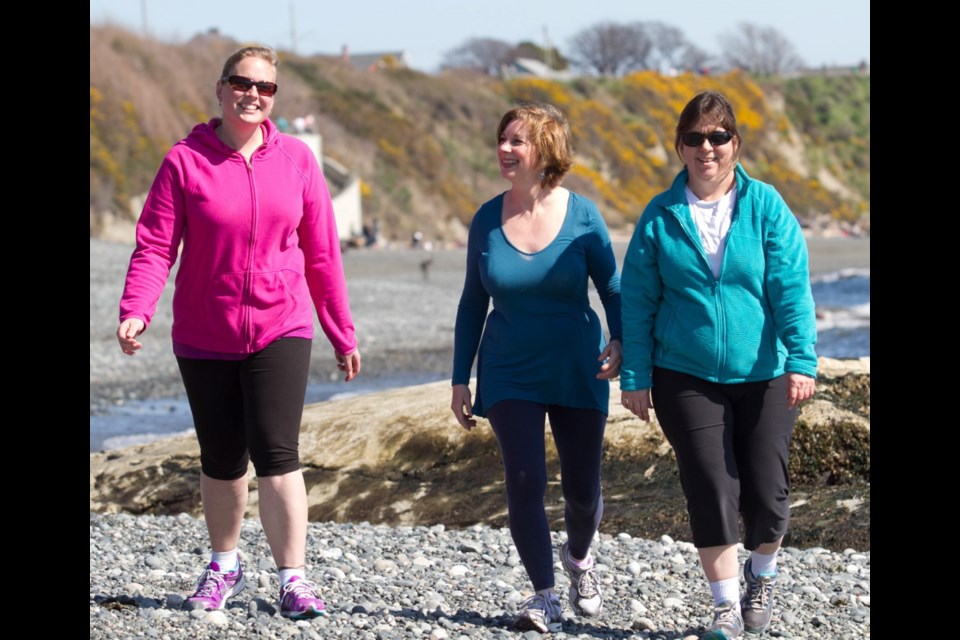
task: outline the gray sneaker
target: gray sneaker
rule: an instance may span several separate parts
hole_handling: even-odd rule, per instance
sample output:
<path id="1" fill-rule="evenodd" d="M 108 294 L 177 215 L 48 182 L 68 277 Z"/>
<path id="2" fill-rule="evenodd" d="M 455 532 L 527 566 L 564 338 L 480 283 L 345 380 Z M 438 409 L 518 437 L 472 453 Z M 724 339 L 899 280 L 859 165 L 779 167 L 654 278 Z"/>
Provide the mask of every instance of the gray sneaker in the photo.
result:
<path id="1" fill-rule="evenodd" d="M 559 597 L 551 591 L 550 598 L 536 592 L 521 603 L 521 610 L 514 621 L 514 628 L 518 630 L 536 630 L 542 634 L 550 632 L 549 624 L 560 623 L 561 619 L 562 607 Z"/>
<path id="2" fill-rule="evenodd" d="M 595 617 L 601 613 L 603 602 L 598 580 L 592 564 L 589 569 L 581 569 L 570 561 L 568 542 L 563 542 L 560 551 L 560 555 L 563 568 L 571 583 L 568 592 L 569 604 L 577 614 L 588 617 Z"/>
<path id="3" fill-rule="evenodd" d="M 744 630 L 744 622 L 736 602 L 723 602 L 714 609 L 714 618 L 711 624 L 707 628 L 706 633 L 700 636 L 700 640 L 727 640 L 741 637 Z"/>
<path id="4" fill-rule="evenodd" d="M 772 610 L 774 598 L 773 593 L 776 582 L 776 575 L 763 575 L 754 578 L 749 557 L 744 566 L 744 575 L 746 586 L 746 591 L 741 600 L 742 615 L 746 632 L 752 634 L 759 634 L 763 632 L 770 622 L 772 617 Z"/>

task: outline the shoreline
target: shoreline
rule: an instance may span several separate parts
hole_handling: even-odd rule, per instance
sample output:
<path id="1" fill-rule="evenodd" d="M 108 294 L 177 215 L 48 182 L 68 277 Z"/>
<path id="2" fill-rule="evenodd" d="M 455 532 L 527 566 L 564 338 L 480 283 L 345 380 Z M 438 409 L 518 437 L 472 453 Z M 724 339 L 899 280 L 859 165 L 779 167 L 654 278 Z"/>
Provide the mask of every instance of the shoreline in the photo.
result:
<path id="1" fill-rule="evenodd" d="M 424 381 L 445 379 L 449 375 L 457 301 L 463 282 L 465 249 L 440 249 L 432 251 L 397 247 L 380 249 L 347 249 L 343 257 L 354 318 L 363 356 L 363 372 L 355 383 L 344 384 L 337 374 L 329 347 L 316 320 L 309 384 L 315 388 L 323 388 L 325 397 L 368 389 L 373 390 L 405 380 Z M 173 273 L 160 300 L 156 316 L 144 336 L 144 350 L 131 358 L 119 352 L 115 336 L 117 307 L 133 243 L 91 238 L 90 251 L 90 405 L 92 418 L 115 412 L 141 410 L 131 418 L 141 424 L 170 417 L 181 409 L 168 410 L 171 403 L 185 398 L 179 371 L 170 348 L 171 305 Z M 870 238 L 809 237 L 811 276 L 870 268 Z M 621 266 L 627 242 L 614 239 L 614 251 Z M 604 317 L 594 293 L 592 303 Z M 188 420 L 182 427 L 191 428 Z"/>

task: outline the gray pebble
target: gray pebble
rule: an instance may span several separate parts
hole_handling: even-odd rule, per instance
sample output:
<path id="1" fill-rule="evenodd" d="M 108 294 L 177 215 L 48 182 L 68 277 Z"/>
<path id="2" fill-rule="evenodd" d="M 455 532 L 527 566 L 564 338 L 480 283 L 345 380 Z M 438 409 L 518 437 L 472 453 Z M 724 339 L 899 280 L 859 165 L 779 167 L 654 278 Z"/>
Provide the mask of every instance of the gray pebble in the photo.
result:
<path id="1" fill-rule="evenodd" d="M 417 526 L 389 527 L 366 524 L 309 523 L 306 576 L 318 583 L 329 615 L 299 623 L 279 616 L 276 588 L 277 572 L 259 522 L 244 521 L 240 549 L 249 572 L 247 588 L 229 601 L 223 612 L 185 611 L 183 594 L 190 591 L 208 559 L 208 552 L 194 553 L 195 541 L 208 539 L 203 520 L 184 516 L 133 516 L 126 514 L 90 514 L 91 561 L 90 639 L 123 638 L 261 638 L 265 640 L 333 639 L 354 640 L 511 640 L 542 637 L 536 631 L 520 634 L 511 628 L 518 604 L 533 591 L 506 528 L 473 527 L 463 530 Z M 698 635 L 711 618 L 712 600 L 696 554 L 685 543 L 661 538 L 654 541 L 602 533 L 594 546 L 605 606 L 598 619 L 581 618 L 571 611 L 566 593 L 569 582 L 555 556 L 556 589 L 563 605 L 562 623 L 550 633 L 557 640 L 603 637 L 643 640 L 677 640 L 687 634 Z M 861 638 L 870 636 L 869 552 L 847 553 L 784 549 L 773 622 L 766 635 L 776 638 Z M 553 541 L 556 555 L 566 535 L 555 531 Z M 738 548 L 741 563 L 749 553 Z M 153 555 L 155 568 L 144 560 Z M 329 554 L 336 547 L 343 554 Z"/>

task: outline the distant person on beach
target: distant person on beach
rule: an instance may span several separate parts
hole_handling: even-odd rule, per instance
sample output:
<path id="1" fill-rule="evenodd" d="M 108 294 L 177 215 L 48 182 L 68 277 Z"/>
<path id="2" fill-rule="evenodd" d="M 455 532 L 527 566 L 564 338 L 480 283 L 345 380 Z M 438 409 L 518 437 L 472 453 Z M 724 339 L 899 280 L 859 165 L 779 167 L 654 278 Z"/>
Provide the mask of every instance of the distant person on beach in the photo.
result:
<path id="1" fill-rule="evenodd" d="M 510 189 L 483 204 L 474 216 L 469 230 L 465 282 L 456 317 L 451 407 L 461 427 L 470 430 L 476 425 L 475 416 L 488 418 L 497 439 L 504 464 L 507 504 L 512 537 L 535 592 L 524 601 L 514 624 L 517 629 L 547 632 L 549 626 L 560 621 L 562 606 L 555 589 L 553 549 L 544 501 L 547 479 L 544 431 L 547 416 L 559 457 L 567 539 L 558 553 L 571 585 L 567 596 L 575 612 L 586 617 L 601 614 L 602 598 L 590 546 L 603 513 L 600 466 L 609 395 L 609 380 L 618 376 L 621 361 L 619 276 L 607 227 L 594 202 L 559 185 L 573 163 L 569 125 L 560 111 L 549 105 L 527 105 L 508 111 L 497 128 L 500 175 L 511 183 Z M 605 342 L 598 314 L 590 306 L 587 286 L 592 279 L 605 310 L 611 339 Z M 469 384 L 474 358 L 477 362 L 477 394 L 472 402 Z"/>
<path id="2" fill-rule="evenodd" d="M 815 309 L 809 280 L 807 247 L 797 220 L 773 186 L 752 179 L 738 162 L 742 142 L 731 103 L 718 91 L 698 93 L 683 109 L 676 128 L 675 149 L 685 166 L 668 190 L 653 198 L 640 217 L 624 259 L 622 279 L 624 356 L 621 377 L 622 405 L 647 422 L 651 407 L 676 455 L 694 541 L 715 602 L 714 619 L 700 639 L 729 639 L 764 631 L 771 619 L 779 549 L 789 524 L 788 459 L 792 432 L 800 404 L 813 396 L 817 370 Z M 738 551 L 741 515 L 749 557 L 743 569 L 745 592 L 740 598 Z"/>
<path id="3" fill-rule="evenodd" d="M 280 133 L 269 118 L 275 100 L 278 59 L 272 48 L 255 46 L 240 48 L 227 59 L 215 90 L 223 115 L 195 126 L 189 136 L 174 145 L 162 162 L 140 216 L 120 307 L 119 343 L 124 354 L 133 355 L 142 347 L 139 338 L 149 325 L 182 241 L 183 245 L 173 302 L 172 342 L 193 417 L 201 453 L 200 493 L 213 554 L 186 606 L 192 609 L 220 609 L 246 585 L 237 548 L 248 497 L 247 465 L 251 459 L 259 482 L 259 515 L 280 575 L 279 610 L 286 618 L 303 619 L 325 614 L 325 604 L 305 574 L 307 499 L 299 458 L 299 435 L 312 346 L 314 306 L 346 382 L 354 379 L 361 367 L 330 195 L 313 152 L 300 140 Z"/>

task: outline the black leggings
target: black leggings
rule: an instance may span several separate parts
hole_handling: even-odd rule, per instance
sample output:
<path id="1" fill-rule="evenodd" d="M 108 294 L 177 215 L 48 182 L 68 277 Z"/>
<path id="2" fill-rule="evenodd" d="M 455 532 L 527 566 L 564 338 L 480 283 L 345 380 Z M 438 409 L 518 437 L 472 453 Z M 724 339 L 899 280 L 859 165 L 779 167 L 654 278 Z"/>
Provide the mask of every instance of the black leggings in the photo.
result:
<path id="1" fill-rule="evenodd" d="M 744 547 L 752 551 L 762 544 L 774 542 L 786 533 L 789 519 L 789 486 L 788 463 L 791 437 L 798 410 L 787 408 L 787 380 L 785 375 L 771 380 L 736 384 L 718 384 L 675 371 L 654 367 L 652 397 L 656 417 L 677 458 L 682 487 L 686 498 L 694 545 L 699 548 L 735 544 L 740 540 L 739 518 L 742 513 L 745 534 Z"/>
<path id="2" fill-rule="evenodd" d="M 282 475 L 299 469 L 299 437 L 309 366 L 312 340 L 300 338 L 283 338 L 239 361 L 208 359 L 177 358 L 192 414 L 201 452 L 201 467 L 204 474 L 217 480 L 234 480 L 245 476 L 251 458 L 258 477 Z"/>
<path id="3" fill-rule="evenodd" d="M 571 554 L 578 558 L 585 558 L 602 516 L 603 508 L 600 478 L 600 467 L 606 415 L 598 410 L 545 405 L 523 400 L 504 400 L 497 403 L 486 412 L 498 441 L 504 465 L 510 531 L 516 548 L 535 590 L 554 587 L 553 548 L 544 503 L 547 479 L 544 427 L 547 414 L 560 462 L 562 492 L 564 497 L 564 518 Z"/>

